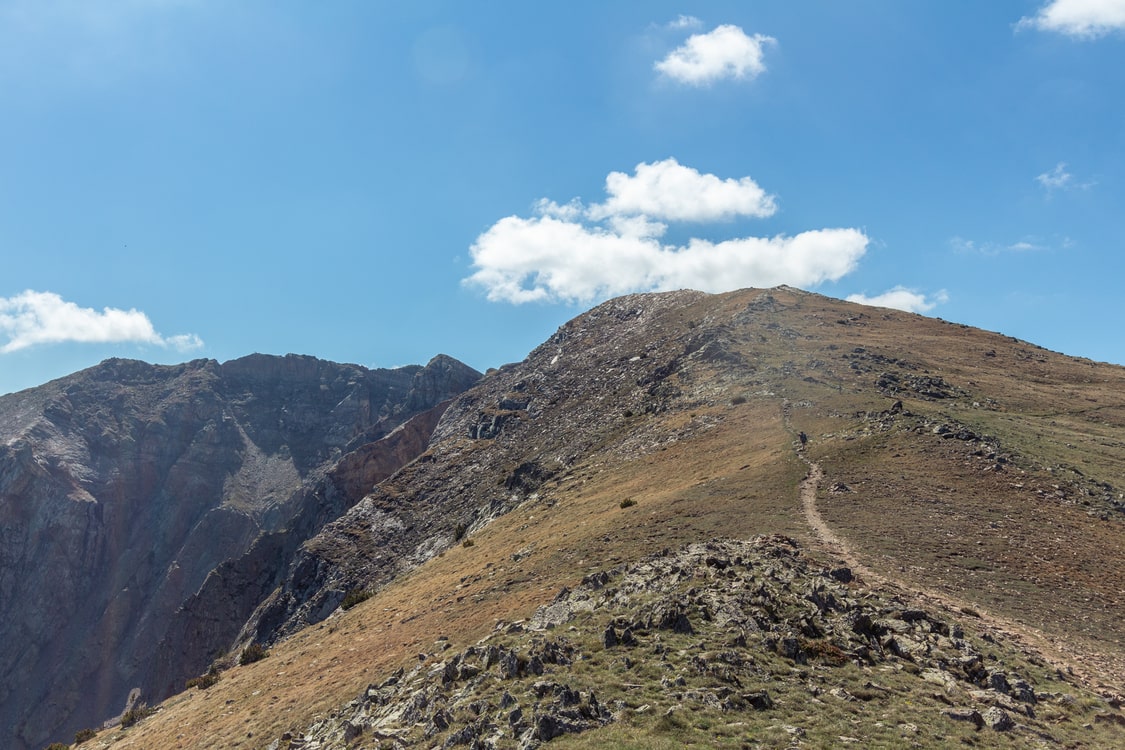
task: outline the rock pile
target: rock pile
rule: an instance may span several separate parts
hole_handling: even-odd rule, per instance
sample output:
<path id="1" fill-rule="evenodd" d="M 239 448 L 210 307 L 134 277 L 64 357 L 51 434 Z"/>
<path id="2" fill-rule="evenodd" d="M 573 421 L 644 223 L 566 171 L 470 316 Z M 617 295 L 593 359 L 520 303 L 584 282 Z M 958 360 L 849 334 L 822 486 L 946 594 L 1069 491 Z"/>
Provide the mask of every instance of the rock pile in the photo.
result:
<path id="1" fill-rule="evenodd" d="M 1015 733 L 1048 745 L 1054 742 L 1049 726 L 1037 717 L 1040 706 L 1075 700 L 1035 685 L 1031 663 L 1006 661 L 1004 648 L 989 636 L 978 640 L 956 621 L 859 586 L 846 569 L 823 567 L 805 557 L 790 538 L 771 537 L 745 541 L 712 542 L 663 553 L 633 565 L 591 575 L 571 591 L 567 588 L 526 622 L 499 624 L 492 635 L 456 653 L 444 638 L 412 665 L 367 688 L 346 706 L 299 732 L 290 732 L 274 741 L 270 750 L 412 747 L 533 748 L 560 735 L 591 730 L 625 719 L 660 715 L 665 723 L 704 711 L 737 718 L 748 727 L 782 727 L 798 740 L 812 730 L 790 724 L 807 715 L 805 703 L 835 702 L 862 717 L 867 703 L 879 706 L 877 717 L 903 713 L 912 719 L 885 731 L 944 734 L 958 730 Z"/>

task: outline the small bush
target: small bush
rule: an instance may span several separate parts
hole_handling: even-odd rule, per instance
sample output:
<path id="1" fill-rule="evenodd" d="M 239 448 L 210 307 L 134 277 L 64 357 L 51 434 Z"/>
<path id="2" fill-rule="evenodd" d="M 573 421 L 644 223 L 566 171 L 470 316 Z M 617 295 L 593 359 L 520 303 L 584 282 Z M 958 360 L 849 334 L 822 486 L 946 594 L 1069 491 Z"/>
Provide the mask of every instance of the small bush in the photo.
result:
<path id="1" fill-rule="evenodd" d="M 630 409 L 626 409 L 623 414 L 624 418 L 629 419 L 633 417 L 634 416 L 634 412 Z"/>
<path id="2" fill-rule="evenodd" d="M 474 541 L 470 539 L 467 539 L 469 540 L 465 540 L 462 544 L 462 547 L 467 548 L 471 547 L 475 545 Z"/>
<path id="3" fill-rule="evenodd" d="M 259 661 L 269 656 L 269 652 L 261 645 L 257 643 L 252 643 L 245 647 L 241 653 L 239 659 L 239 664 L 243 666 Z"/>
<path id="4" fill-rule="evenodd" d="M 731 399 L 732 405 L 740 405 L 746 403 L 747 399 L 744 395 L 737 395 Z"/>
<path id="5" fill-rule="evenodd" d="M 189 689 L 194 687 L 203 690 L 207 689 L 217 683 L 221 677 L 220 672 L 217 665 L 212 665 L 206 674 L 187 680 L 185 687 Z"/>
<path id="6" fill-rule="evenodd" d="M 462 523 L 458 523 L 454 529 L 454 533 L 455 541 L 459 541 L 462 540 L 467 530 L 466 526 Z"/>
<path id="7" fill-rule="evenodd" d="M 635 506 L 637 502 L 631 498 L 626 498 L 620 502 L 619 507 L 623 509 Z"/>
<path id="8" fill-rule="evenodd" d="M 69 746 L 64 743 L 55 742 L 47 746 L 45 750 L 69 750 Z"/>
<path id="9" fill-rule="evenodd" d="M 120 723 L 123 728 L 128 728 L 154 713 L 155 709 L 143 705 L 139 705 L 126 712 L 122 715 Z"/>
<path id="10" fill-rule="evenodd" d="M 812 640 L 801 639 L 801 644 L 802 650 L 806 652 L 809 657 L 819 660 L 824 663 L 834 666 L 841 666 L 848 662 L 847 655 L 838 647 L 829 641 L 820 639 Z"/>
<path id="11" fill-rule="evenodd" d="M 86 741 L 95 737 L 97 733 L 94 729 L 87 728 L 78 731 L 75 736 L 75 745 L 81 744 Z"/>
<path id="12" fill-rule="evenodd" d="M 362 602 L 372 597 L 373 592 L 368 590 L 355 588 L 348 591 L 345 596 L 340 606 L 343 610 L 348 610 Z"/>

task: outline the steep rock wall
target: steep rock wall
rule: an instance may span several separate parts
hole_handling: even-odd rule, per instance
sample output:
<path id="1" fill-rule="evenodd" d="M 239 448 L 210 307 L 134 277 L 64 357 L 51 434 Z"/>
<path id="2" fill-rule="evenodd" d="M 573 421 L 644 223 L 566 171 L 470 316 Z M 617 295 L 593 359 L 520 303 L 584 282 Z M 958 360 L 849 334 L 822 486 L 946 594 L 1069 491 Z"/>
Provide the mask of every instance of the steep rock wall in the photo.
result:
<path id="1" fill-rule="evenodd" d="M 0 398 L 0 746 L 21 750 L 72 736 L 75 729 L 95 725 L 121 709 L 131 689 L 144 686 L 147 700 L 162 698 L 196 668 L 194 662 L 152 659 L 155 646 L 184 619 L 183 609 L 215 569 L 246 555 L 260 538 L 274 538 L 273 557 L 258 551 L 260 566 L 270 561 L 281 567 L 299 542 L 348 508 L 367 488 L 424 449 L 425 435 L 401 442 L 397 449 L 372 448 L 410 418 L 463 391 L 480 374 L 448 357 L 438 356 L 426 367 L 374 370 L 298 356 L 254 355 L 222 364 L 205 359 L 170 367 L 116 359 L 41 387 Z M 192 645 L 193 653 L 221 651 L 229 628 L 207 633 Z M 341 476 L 351 476 L 338 490 L 331 474 L 345 458 Z M 239 616 L 237 608 L 219 613 L 224 620 Z M 381 457 L 363 465 L 364 451 Z"/>

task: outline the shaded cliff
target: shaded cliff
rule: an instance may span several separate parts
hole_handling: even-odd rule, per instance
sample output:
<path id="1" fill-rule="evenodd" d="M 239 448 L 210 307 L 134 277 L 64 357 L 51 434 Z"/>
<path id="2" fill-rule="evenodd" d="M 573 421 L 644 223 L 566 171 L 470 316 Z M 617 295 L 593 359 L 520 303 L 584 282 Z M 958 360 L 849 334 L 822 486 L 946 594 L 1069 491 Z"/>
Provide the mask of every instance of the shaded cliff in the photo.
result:
<path id="1" fill-rule="evenodd" d="M 35 747 L 120 711 L 131 689 L 140 687 L 148 700 L 163 698 L 199 669 L 197 662 L 229 647 L 239 625 L 200 629 L 197 602 L 217 568 L 243 579 L 243 596 L 210 601 L 206 614 L 225 623 L 241 623 L 299 543 L 346 510 L 379 481 L 422 452 L 444 402 L 477 381 L 479 373 L 443 355 L 427 364 L 383 371 L 326 362 L 311 357 L 254 355 L 222 364 L 206 359 L 168 367 L 116 359 L 40 387 L 0 398 L 0 746 L 16 748 Z"/>

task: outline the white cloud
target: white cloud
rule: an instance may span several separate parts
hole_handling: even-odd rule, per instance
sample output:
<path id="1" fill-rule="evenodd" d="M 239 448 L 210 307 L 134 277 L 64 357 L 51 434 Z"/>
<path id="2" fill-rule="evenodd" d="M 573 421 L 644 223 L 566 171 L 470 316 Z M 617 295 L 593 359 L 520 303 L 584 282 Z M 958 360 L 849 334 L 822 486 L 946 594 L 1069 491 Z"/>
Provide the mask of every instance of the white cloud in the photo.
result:
<path id="1" fill-rule="evenodd" d="M 1024 252 L 1050 250 L 1050 243 L 1046 244 L 1042 239 L 1032 237 L 1006 244 L 989 241 L 981 242 L 956 236 L 949 240 L 952 249 L 958 253 L 972 253 L 993 256 L 1008 252 Z"/>
<path id="2" fill-rule="evenodd" d="M 940 290 L 930 297 L 915 290 L 901 286 L 897 286 L 872 298 L 862 294 L 854 294 L 847 297 L 847 301 L 872 306 L 883 307 L 918 313 L 926 312 L 943 303 L 948 302 L 948 293 L 944 290 Z"/>
<path id="3" fill-rule="evenodd" d="M 621 172 L 611 172 L 606 179 L 606 188 L 609 198 L 604 204 L 590 207 L 588 214 L 595 219 L 618 215 L 643 215 L 658 219 L 676 221 L 709 221 L 743 216 L 764 217 L 772 215 L 777 209 L 774 196 L 768 195 L 751 177 L 721 179 L 711 174 L 702 174 L 693 168 L 682 166 L 673 157 L 659 162 L 637 164 L 634 177 Z"/>
<path id="4" fill-rule="evenodd" d="M 54 293 L 28 290 L 12 297 L 0 299 L 0 335 L 8 339 L 0 348 L 0 354 L 12 352 L 39 344 L 70 342 L 96 343 L 127 342 L 152 344 L 184 351 L 201 347 L 204 342 L 194 334 L 179 335 L 166 338 L 157 333 L 147 315 L 134 309 L 126 310 L 106 307 L 100 312 L 91 308 L 82 308 Z"/>
<path id="5" fill-rule="evenodd" d="M 638 165 L 634 177 L 614 172 L 605 181 L 609 200 L 585 208 L 578 200 L 562 205 L 545 199 L 537 202 L 537 217 L 507 216 L 480 235 L 470 249 L 475 271 L 464 282 L 484 289 L 489 300 L 512 302 L 582 302 L 631 292 L 688 288 L 717 292 L 752 286 L 787 284 L 806 287 L 839 278 L 853 270 L 866 251 L 869 239 L 858 229 L 845 228 L 812 230 L 791 236 L 737 238 L 716 242 L 694 237 L 682 245 L 668 245 L 660 241 L 668 227 L 661 221 L 701 221 L 743 216 L 768 216 L 776 210 L 773 200 L 752 179 L 726 180 L 685 167 L 672 160 Z"/>
<path id="6" fill-rule="evenodd" d="M 776 39 L 760 34 L 749 36 L 737 25 L 720 25 L 710 32 L 690 36 L 685 43 L 654 64 L 654 69 L 663 75 L 682 83 L 699 86 L 709 84 L 724 78 L 743 79 L 752 79 L 767 70 L 763 61 L 765 45 L 776 44 Z"/>
<path id="7" fill-rule="evenodd" d="M 668 23 L 667 28 L 677 30 L 698 28 L 702 25 L 702 21 L 698 18 L 690 15 L 680 14 L 678 18 Z"/>
<path id="8" fill-rule="evenodd" d="M 1084 190 L 1094 186 L 1093 182 L 1080 183 L 1075 181 L 1073 175 L 1067 171 L 1065 162 L 1059 162 L 1053 169 L 1047 172 L 1037 175 L 1036 181 L 1049 193 L 1059 190 Z"/>
<path id="9" fill-rule="evenodd" d="M 1066 171 L 1066 164 L 1060 161 L 1053 170 L 1038 175 L 1036 179 L 1043 187 L 1049 191 L 1068 187 L 1072 182 L 1072 175 Z"/>
<path id="10" fill-rule="evenodd" d="M 1062 33 L 1069 36 L 1080 38 L 1095 38 L 1112 32 L 1125 30 L 1125 0 L 1052 0 L 1034 16 L 1021 18 L 1016 29 L 1031 28 Z"/>

